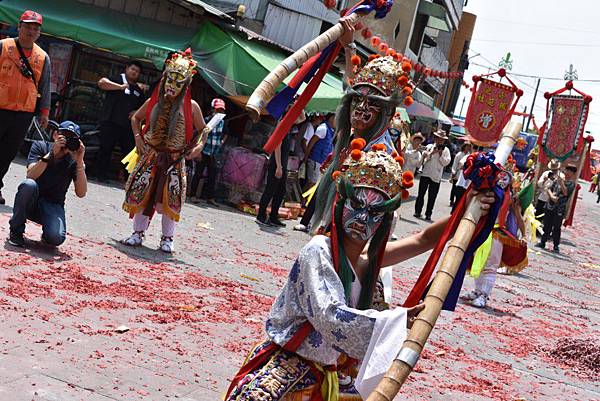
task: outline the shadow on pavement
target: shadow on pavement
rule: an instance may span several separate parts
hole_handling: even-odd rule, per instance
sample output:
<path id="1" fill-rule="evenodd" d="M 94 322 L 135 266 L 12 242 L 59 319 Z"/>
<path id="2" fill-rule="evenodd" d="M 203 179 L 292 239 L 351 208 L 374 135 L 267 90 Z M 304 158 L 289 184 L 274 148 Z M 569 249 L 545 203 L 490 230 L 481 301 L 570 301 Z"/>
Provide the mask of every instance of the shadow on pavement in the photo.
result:
<path id="1" fill-rule="evenodd" d="M 44 243 L 40 241 L 36 241 L 26 238 L 26 243 L 24 247 L 17 247 L 9 244 L 6 238 L 4 244 L 4 249 L 11 252 L 26 254 L 39 259 L 46 261 L 61 262 L 66 261 L 70 261 L 72 258 L 70 254 L 63 252 L 58 248 Z"/>
<path id="2" fill-rule="evenodd" d="M 163 263 L 168 262 L 180 266 L 184 265 L 187 266 L 191 266 L 190 264 L 180 259 L 175 256 L 177 249 L 174 254 L 170 254 L 160 251 L 157 244 L 156 248 L 151 248 L 143 245 L 138 247 L 127 246 L 122 244 L 119 239 L 110 238 L 110 241 L 106 241 L 105 244 L 122 253 L 135 259 L 157 263 Z"/>

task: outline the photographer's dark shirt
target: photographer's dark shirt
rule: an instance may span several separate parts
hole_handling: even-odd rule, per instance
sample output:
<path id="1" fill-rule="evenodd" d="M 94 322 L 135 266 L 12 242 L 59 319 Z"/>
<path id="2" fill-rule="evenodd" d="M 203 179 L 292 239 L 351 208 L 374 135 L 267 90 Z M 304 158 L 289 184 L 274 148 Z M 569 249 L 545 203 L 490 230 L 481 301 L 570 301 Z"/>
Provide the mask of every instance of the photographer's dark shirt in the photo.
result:
<path id="1" fill-rule="evenodd" d="M 35 180 L 37 182 L 39 191 L 39 197 L 47 201 L 64 205 L 66 194 L 71 183 L 76 178 L 77 170 L 77 165 L 72 156 L 68 154 L 62 158 L 51 160 L 42 175 Z M 32 144 L 27 161 L 28 166 L 39 161 L 41 157 L 45 156 L 52 151 L 54 144 L 41 141 L 35 141 Z"/>
<path id="2" fill-rule="evenodd" d="M 567 190 L 567 195 L 563 194 L 559 181 L 556 179 L 551 188 L 551 192 L 558 198 L 556 202 L 548 201 L 545 207 L 546 211 L 556 211 L 557 215 L 564 216 L 566 211 L 566 208 L 569 198 L 575 189 L 575 183 L 572 181 L 565 181 L 564 183 Z"/>

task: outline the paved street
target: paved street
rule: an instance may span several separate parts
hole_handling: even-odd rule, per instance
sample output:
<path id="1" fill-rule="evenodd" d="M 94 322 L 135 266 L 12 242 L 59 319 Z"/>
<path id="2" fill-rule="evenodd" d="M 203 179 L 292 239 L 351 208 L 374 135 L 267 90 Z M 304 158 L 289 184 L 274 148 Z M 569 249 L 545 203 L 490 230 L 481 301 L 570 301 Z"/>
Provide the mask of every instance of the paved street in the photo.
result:
<path id="1" fill-rule="evenodd" d="M 39 243 L 40 228 L 32 223 L 27 228 L 28 246 L 19 250 L 5 243 L 0 251 L 0 401 L 60 400 L 64 401 L 153 400 L 218 401 L 251 345 L 262 337 L 262 321 L 307 235 L 287 229 L 259 228 L 252 217 L 223 206 L 186 205 L 176 235 L 176 253 L 171 257 L 156 251 L 160 236 L 160 222 L 154 220 L 143 248 L 130 250 L 117 242 L 131 232 L 130 222 L 120 208 L 124 192 L 119 188 L 91 183 L 87 199 L 77 199 L 71 194 L 67 201 L 68 241 L 55 252 Z M 565 230 L 561 255 L 530 251 L 530 267 L 517 276 L 500 276 L 489 309 L 481 311 L 461 304 L 455 313 L 443 313 L 422 358 L 398 400 L 570 400 L 600 400 L 600 381 L 548 358 L 545 353 L 560 339 L 594 337 L 600 335 L 600 209 L 585 184 L 573 227 Z M 427 257 L 423 255 L 395 268 L 395 298 L 400 303 L 415 280 Z M 12 164 L 3 192 L 9 204 L 0 208 L 0 237 L 6 238 L 15 188 L 25 174 L 23 164 Z M 413 201 L 401 206 L 401 219 L 395 231 L 399 237 L 420 230 L 426 223 L 413 218 Z M 448 213 L 448 183 L 442 184 L 434 219 Z M 119 333 L 117 327 L 126 326 L 129 330 Z"/>

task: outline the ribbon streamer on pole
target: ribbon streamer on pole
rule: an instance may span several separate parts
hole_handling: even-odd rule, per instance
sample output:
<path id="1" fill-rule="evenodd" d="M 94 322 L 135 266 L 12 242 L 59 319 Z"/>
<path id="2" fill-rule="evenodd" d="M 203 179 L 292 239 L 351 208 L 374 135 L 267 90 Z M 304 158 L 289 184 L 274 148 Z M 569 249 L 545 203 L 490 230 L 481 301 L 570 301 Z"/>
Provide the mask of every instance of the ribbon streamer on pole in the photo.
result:
<path id="1" fill-rule="evenodd" d="M 472 198 L 463 216 L 443 258 L 441 266 L 436 275 L 425 298 L 425 309 L 417 316 L 410 333 L 396 359 L 384 377 L 366 401 L 392 401 L 410 374 L 417 362 L 429 336 L 439 316 L 448 294 L 456 278 L 464 256 L 482 216 L 481 206 L 478 198 Z M 504 166 L 522 127 L 521 123 L 512 121 L 506 126 L 495 153 L 495 160 L 497 164 Z"/>

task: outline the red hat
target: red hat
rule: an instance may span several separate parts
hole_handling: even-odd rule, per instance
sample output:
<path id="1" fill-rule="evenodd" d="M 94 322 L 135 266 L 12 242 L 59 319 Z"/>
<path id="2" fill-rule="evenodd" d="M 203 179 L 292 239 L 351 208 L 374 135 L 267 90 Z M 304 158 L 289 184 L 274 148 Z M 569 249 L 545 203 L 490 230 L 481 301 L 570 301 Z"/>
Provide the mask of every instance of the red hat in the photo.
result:
<path id="1" fill-rule="evenodd" d="M 41 27 L 42 23 L 42 15 L 34 11 L 30 10 L 26 10 L 22 15 L 20 19 L 20 22 L 31 23 L 35 23 L 40 25 Z"/>
<path id="2" fill-rule="evenodd" d="M 225 104 L 224 100 L 218 98 L 214 98 L 211 103 L 211 107 L 214 109 L 221 109 L 225 110 Z"/>

